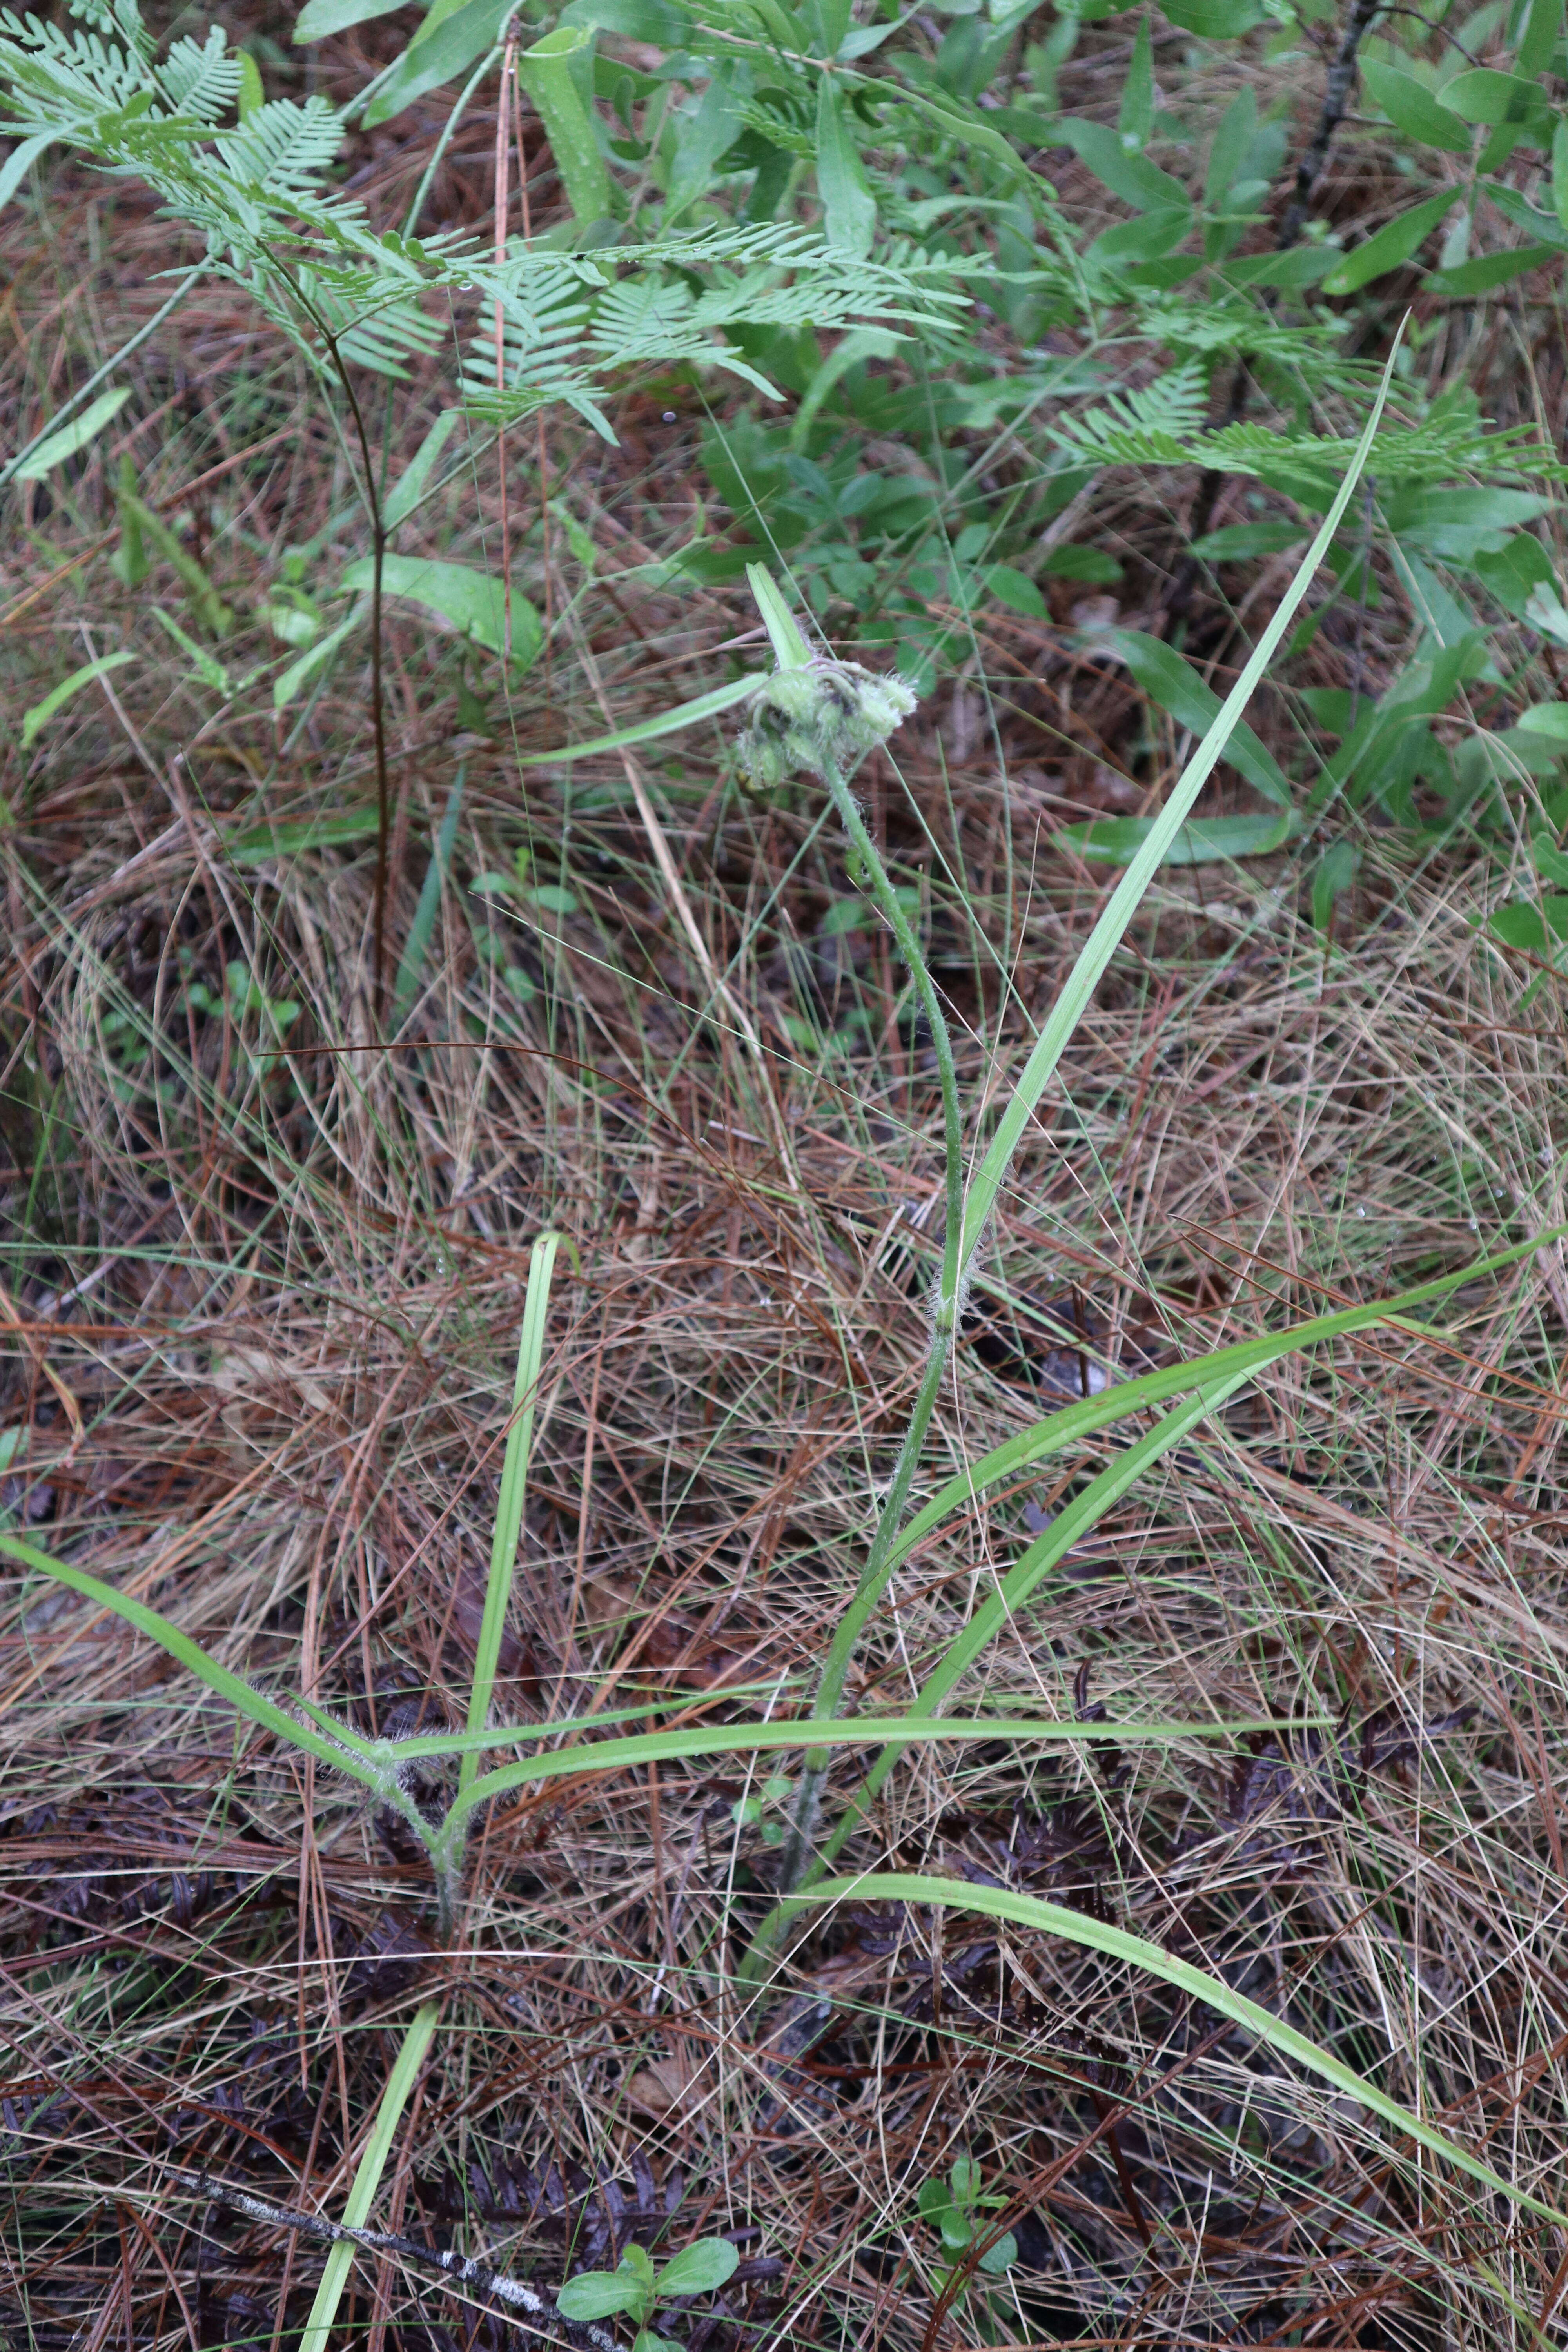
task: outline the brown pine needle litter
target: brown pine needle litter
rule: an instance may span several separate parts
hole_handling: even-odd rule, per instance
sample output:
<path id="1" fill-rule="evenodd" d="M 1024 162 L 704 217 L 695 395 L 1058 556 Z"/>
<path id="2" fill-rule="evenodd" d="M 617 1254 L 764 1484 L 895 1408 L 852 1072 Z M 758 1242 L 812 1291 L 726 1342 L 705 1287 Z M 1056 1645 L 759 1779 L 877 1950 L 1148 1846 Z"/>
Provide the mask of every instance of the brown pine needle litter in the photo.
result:
<path id="1" fill-rule="evenodd" d="M 622 757 L 520 769 L 517 758 L 634 722 L 760 662 L 752 608 L 727 581 L 673 587 L 658 567 L 689 536 L 699 410 L 626 394 L 615 449 L 555 426 L 549 462 L 601 564 L 556 600 L 552 699 L 532 674 L 488 712 L 438 698 L 418 614 L 388 611 L 386 691 L 399 817 L 386 871 L 386 1034 L 377 1028 L 374 833 L 323 829 L 373 801 L 357 659 L 297 709 L 196 722 L 172 642 L 81 697 L 21 791 L 20 714 L 138 606 L 38 499 L 0 559 L 5 758 L 3 1524 L 147 1602 L 258 1685 L 395 1738 L 460 1726 L 480 1629 L 531 1243 L 559 1230 L 522 1533 L 492 1713 L 500 1724 L 731 1725 L 803 1714 L 864 1555 L 923 1362 L 942 1227 L 941 1125 L 930 1040 L 882 928 L 837 918 L 855 887 L 816 787 L 739 791 L 720 725 Z M 119 1618 L 9 1569 L 0 1624 L 3 2330 L 28 2352 L 296 2342 L 331 2242 L 357 2248 L 337 2337 L 384 2352 L 624 2340 L 555 2312 L 563 2279 L 719 2235 L 742 2255 L 729 2284 L 659 2316 L 691 2352 L 971 2345 L 1442 2347 L 1553 2342 L 1568 2263 L 1563 2242 L 1164 1984 L 1036 1931 L 912 1904 L 843 1903 L 809 1922 L 762 1996 L 736 1972 L 773 1898 L 799 1757 L 723 1758 L 556 1779 L 495 1802 L 471 1840 L 460 1936 L 439 1946 L 427 1864 L 405 1822 L 235 1719 Z M 1555 1241 L 1434 1311 L 1281 1362 L 1164 1458 L 1063 1563 L 966 1678 L 957 1713 L 1192 1727 L 1176 1739 L 912 1748 L 837 1866 L 934 1874 L 1039 1895 L 1156 1942 L 1282 2017 L 1530 2195 L 1560 2204 L 1568 2095 L 1568 1595 L 1560 1489 L 1568 1277 Z M 1143 1370 L 1436 1277 L 1559 1226 L 1567 1055 L 1561 977 L 1477 945 L 1487 873 L 1441 851 L 1417 865 L 1373 828 L 1330 932 L 1312 927 L 1291 856 L 1161 874 L 1012 1165 L 913 1500 L 1047 1412 Z M 976 1145 L 1101 907 L 1107 877 L 1051 845 L 1062 820 L 1093 813 L 1132 686 L 1013 633 L 978 640 L 986 667 L 939 689 L 858 779 L 872 837 L 919 903 Z M 177 502 L 232 605 L 259 598 L 271 552 L 328 532 L 343 490 L 321 418 L 233 291 L 205 286 L 137 374 L 142 495 Z M 1142 1421 L 978 1495 L 906 1559 L 854 1664 L 853 1711 L 896 1713 L 996 1580 Z M 13 278 L 10 412 L 96 243 L 100 186 L 62 169 L 49 263 Z M 107 349 L 153 310 L 179 241 L 127 195 L 94 289 Z M 442 2019 L 364 2228 L 340 2220 L 401 2034 L 426 2000 Z M 1014 2264 L 953 2284 L 919 2190 L 973 2160 Z M 500 547 L 494 468 L 463 488 L 459 547 Z M 508 553 L 537 601 L 545 541 L 513 478 Z M 441 405 L 434 366 L 396 394 L 405 459 Z M 115 544 L 110 460 L 74 492 Z M 1129 478 L 1121 529 L 1153 533 L 1152 494 Z M 1157 798 L 1180 765 L 1167 723 L 1145 781 Z M 1374 610 L 1354 655 L 1368 677 L 1386 655 Z M 479 121 L 443 168 L 479 179 Z M 831 1773 L 842 1806 L 865 1769 L 847 1749 Z M 1344 684 L 1345 646 L 1324 633 L 1323 683 Z M 403 203 L 405 155 L 370 159 Z"/>

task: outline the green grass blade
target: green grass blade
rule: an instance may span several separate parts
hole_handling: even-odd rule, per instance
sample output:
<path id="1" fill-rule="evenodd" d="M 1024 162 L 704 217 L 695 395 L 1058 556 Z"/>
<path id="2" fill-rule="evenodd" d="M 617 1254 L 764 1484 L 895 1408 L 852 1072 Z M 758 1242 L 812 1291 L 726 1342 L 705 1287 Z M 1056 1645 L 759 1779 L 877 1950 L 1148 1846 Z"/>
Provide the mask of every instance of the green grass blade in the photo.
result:
<path id="1" fill-rule="evenodd" d="M 348 2228 L 365 2228 L 395 2137 L 434 2035 L 441 2003 L 433 2000 L 423 2005 L 411 2022 L 383 2093 L 373 2130 L 359 2164 L 342 2218 Z M 299 2352 L 325 2352 L 355 2249 L 351 2242 L 340 2240 L 331 2247 L 311 2309 L 299 2341 Z"/>
<path id="2" fill-rule="evenodd" d="M 505 1450 L 485 1603 L 476 1651 L 467 1724 L 468 1732 L 482 1731 L 487 1726 L 510 1599 L 522 1519 L 537 1388 L 542 1362 L 552 1270 L 562 1237 L 554 1232 L 544 1232 L 532 1244 L 511 1406 L 511 1418 Z M 477 1751 L 466 1751 L 459 1765 L 459 1791 L 472 1784 L 479 1765 Z"/>
<path id="3" fill-rule="evenodd" d="M 646 1726 L 654 1714 L 673 1711 L 686 1717 L 694 1705 L 689 1691 L 674 1696 L 668 1688 L 649 1687 L 646 1696 L 622 1709 L 608 1709 L 584 1718 L 561 1718 L 545 1725 L 531 1722 L 490 1727 L 477 1732 L 441 1732 L 376 1743 L 376 1757 L 395 1763 L 523 1746 L 547 1737 L 582 1738 L 633 1721 Z M 725 1684 L 707 1696 L 707 1703 L 732 1705 L 743 1698 L 765 1696 L 776 1704 L 782 1694 L 799 1687 L 804 1675 L 774 1676 L 752 1682 Z"/>
<path id="4" fill-rule="evenodd" d="M 53 467 L 81 450 L 114 418 L 132 395 L 134 386 L 127 384 L 104 393 L 72 421 L 39 442 L 14 465 L 13 478 L 25 483 L 42 479 Z"/>
<path id="5" fill-rule="evenodd" d="M 1330 511 L 1240 676 L 1104 908 L 1052 1009 L 967 1192 L 960 1255 L 961 1268 L 967 1272 L 980 1244 L 1014 1152 L 1114 952 L 1203 785 L 1217 763 L 1332 541 L 1364 467 L 1384 407 L 1401 339 L 1396 336 L 1365 428 Z"/>
<path id="6" fill-rule="evenodd" d="M 79 667 L 54 687 L 39 702 L 24 712 L 20 733 L 20 749 L 27 751 L 37 735 L 70 699 L 93 682 L 134 659 L 134 654 L 128 649 L 99 657 Z"/>
<path id="7" fill-rule="evenodd" d="M 456 1833 L 471 1811 L 511 1791 L 546 1779 L 617 1771 L 667 1760 L 838 1747 L 907 1743 L 995 1741 L 1001 1739 L 1073 1745 L 1109 1739 L 1168 1745 L 1186 1738 L 1240 1738 L 1257 1732 L 1308 1727 L 1301 1718 L 1173 1723 L 1153 1721 L 1080 1722 L 1000 1716 L 980 1718 L 926 1716 L 803 1719 L 740 1726 L 693 1726 L 575 1746 L 500 1766 L 474 1781 L 457 1800 L 447 1821 Z"/>
<path id="8" fill-rule="evenodd" d="M 1178 1444 L 1252 1377 L 1250 1370 L 1204 1383 L 1195 1395 L 1118 1454 L 1058 1515 L 1047 1530 L 1027 1548 L 991 1596 L 978 1606 L 918 1692 L 910 1713 L 933 1716 L 962 1675 L 1001 1630 L 1026 1604 L 1039 1582 L 1075 1543 L 1082 1539 L 1153 1462 Z M 821 1863 L 832 1860 L 858 1824 L 904 1750 L 901 1732 L 874 1764 L 825 1843 Z M 769 1915 L 752 1949 L 758 1949 L 788 1915 L 793 1896 Z"/>
<path id="9" fill-rule="evenodd" d="M 847 1898 L 956 1907 L 1054 1936 L 1142 1969 L 1195 1999 L 1377 2114 L 1383 2120 L 1513 2205 L 1561 2228 L 1568 2228 L 1568 2215 L 1508 2181 L 1289 2023 L 1211 1975 L 1139 1936 L 1037 1896 L 958 1880 L 903 1873 L 872 1874 L 826 1881 L 795 1899 L 818 1903 Z"/>
<path id="10" fill-rule="evenodd" d="M 459 762 L 426 870 L 395 983 L 393 1029 L 395 1035 L 406 1020 L 418 992 L 439 908 L 442 887 L 449 866 L 463 801 L 466 763 Z"/>
<path id="11" fill-rule="evenodd" d="M 1309 1346 L 1394 1321 L 1568 1234 L 1568 1226 L 1560 1226 L 1460 1270 L 1384 1300 L 1307 1319 L 1277 1334 L 1268 1334 L 1118 1383 L 1098 1394 L 1066 1406 L 1017 1433 L 970 1467 L 953 1475 L 918 1512 L 900 1535 L 888 1562 L 890 1574 L 952 1513 L 1040 1461 L 1072 1447 L 1096 1431 L 1237 1369 L 1256 1372 Z"/>
<path id="12" fill-rule="evenodd" d="M 950 1642 L 935 1671 L 926 1678 L 913 1705 L 921 1713 L 933 1713 L 959 1678 L 1016 1611 L 1026 1603 L 1042 1577 L 1129 1491 L 1143 1473 L 1251 1380 L 1253 1368 L 1247 1366 L 1198 1383 L 1196 1393 L 1119 1453 L 1079 1495 L 1065 1505 L 1047 1530 L 1026 1549 L 990 1598 L 980 1604 L 959 1633 Z"/>
<path id="13" fill-rule="evenodd" d="M 0 1533 L 0 1553 L 72 1589 L 132 1625 L 253 1724 L 373 1789 L 380 1790 L 383 1777 L 370 1760 L 367 1745 L 346 1726 L 334 1726 L 331 1738 L 314 1730 L 212 1657 L 184 1632 L 153 1610 L 81 1569 L 58 1560 L 15 1537 Z"/>
<path id="14" fill-rule="evenodd" d="M 562 764 L 649 741 L 680 731 L 724 711 L 754 692 L 761 680 L 760 675 L 742 677 L 689 702 L 672 708 L 656 717 L 580 744 L 520 756 L 515 764 Z"/>

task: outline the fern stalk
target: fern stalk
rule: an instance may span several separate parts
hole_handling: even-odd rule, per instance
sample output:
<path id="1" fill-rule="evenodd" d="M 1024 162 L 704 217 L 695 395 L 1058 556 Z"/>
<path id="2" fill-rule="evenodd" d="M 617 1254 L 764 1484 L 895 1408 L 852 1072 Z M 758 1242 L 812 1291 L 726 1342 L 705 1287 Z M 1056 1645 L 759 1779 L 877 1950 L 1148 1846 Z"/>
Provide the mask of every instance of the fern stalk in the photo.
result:
<path id="1" fill-rule="evenodd" d="M 385 919 L 390 874 L 391 796 L 385 740 L 384 665 L 383 594 L 386 531 L 364 415 L 334 336 L 323 327 L 323 338 L 346 398 L 360 446 L 364 485 L 363 496 L 372 532 L 371 630 L 372 716 L 377 799 L 377 841 L 373 909 L 373 1000 L 374 1023 L 379 1029 L 384 1013 Z"/>

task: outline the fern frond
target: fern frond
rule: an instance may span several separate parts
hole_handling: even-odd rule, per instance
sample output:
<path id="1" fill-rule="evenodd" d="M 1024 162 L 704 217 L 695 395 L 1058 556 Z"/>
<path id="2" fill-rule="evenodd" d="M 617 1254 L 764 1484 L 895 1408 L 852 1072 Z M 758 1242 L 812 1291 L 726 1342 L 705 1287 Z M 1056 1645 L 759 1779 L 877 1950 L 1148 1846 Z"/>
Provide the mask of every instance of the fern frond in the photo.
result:
<path id="1" fill-rule="evenodd" d="M 292 300 L 296 332 L 303 331 L 320 364 L 326 359 L 329 342 L 342 360 L 399 381 L 407 380 L 402 361 L 416 354 L 427 354 L 441 343 L 446 331 L 442 322 L 428 317 L 395 285 L 379 285 L 370 272 L 333 273 L 302 265 L 289 282 L 279 279 L 275 289 L 279 301 Z"/>
<path id="2" fill-rule="evenodd" d="M 474 414 L 497 425 L 516 423 L 554 401 L 564 401 L 606 438 L 614 437 L 593 399 L 585 374 L 577 357 L 589 317 L 589 301 L 575 278 L 559 277 L 553 287 L 538 289 L 532 308 L 516 304 L 503 310 L 501 381 L 498 385 L 493 324 L 483 315 L 466 354 L 461 388 L 465 403 Z"/>
<path id="3" fill-rule="evenodd" d="M 236 104 L 240 71 L 238 54 L 229 51 L 223 27 L 213 26 L 203 47 L 186 37 L 174 43 L 164 64 L 156 71 L 156 80 L 174 113 L 209 125 Z"/>
<path id="4" fill-rule="evenodd" d="M 1280 322 L 1259 303 L 1183 303 L 1163 293 L 1134 295 L 1133 301 L 1140 329 L 1172 352 L 1214 358 L 1243 354 L 1295 365 L 1310 354 L 1315 366 L 1319 356 L 1343 341 L 1343 322 L 1325 315 L 1318 320 Z"/>
<path id="5" fill-rule="evenodd" d="M 640 277 L 607 289 L 595 303 L 588 348 L 606 362 L 619 354 L 631 363 L 686 354 L 701 335 L 693 323 L 698 302 L 684 279 L 664 280 Z"/>
<path id="6" fill-rule="evenodd" d="M 1396 487 L 1454 481 L 1468 474 L 1483 474 L 1493 480 L 1568 479 L 1568 472 L 1526 425 L 1478 436 L 1469 444 L 1449 418 L 1429 416 L 1415 426 L 1392 425 L 1378 435 L 1366 469 L 1384 494 Z M 1248 474 L 1305 502 L 1325 506 L 1347 471 L 1355 446 L 1351 440 L 1281 435 L 1259 424 L 1233 425 L 1207 437 L 1187 456 L 1220 471 Z"/>
<path id="7" fill-rule="evenodd" d="M 291 201 L 318 196 L 317 181 L 337 158 L 345 132 L 337 112 L 322 96 L 313 95 L 301 102 L 273 100 L 256 110 L 238 129 L 223 133 L 213 142 L 216 152 L 236 184 L 262 194 L 279 211 Z"/>
<path id="8" fill-rule="evenodd" d="M 1047 427 L 1058 441 L 1101 464 L 1168 465 L 1186 462 L 1190 442 L 1204 431 L 1208 394 L 1204 373 L 1196 361 L 1190 361 L 1146 387 L 1110 396 L 1103 405 Z"/>
<path id="9" fill-rule="evenodd" d="M 132 55 L 143 64 L 153 57 L 155 44 L 142 23 L 137 0 L 68 0 L 69 13 L 99 32 L 121 38 Z"/>
<path id="10" fill-rule="evenodd" d="M 1319 512 L 1326 508 L 1351 464 L 1356 445 L 1352 439 L 1313 436 L 1259 423 L 1239 423 L 1209 433 L 1175 411 L 1161 417 L 1159 398 L 1176 377 L 1147 394 L 1125 395 L 1075 419 L 1058 419 L 1048 428 L 1060 446 L 1100 466 L 1164 467 L 1196 464 L 1214 471 L 1248 476 Z M 1486 433 L 1479 422 L 1468 435 L 1459 418 L 1434 414 L 1415 425 L 1390 424 L 1377 436 L 1368 470 L 1384 492 L 1398 487 L 1456 481 L 1471 473 L 1492 480 L 1568 479 L 1568 468 L 1552 457 L 1529 425 Z"/>
<path id="11" fill-rule="evenodd" d="M 7 100 L 20 110 L 18 128 L 26 135 L 47 129 L 85 142 L 94 122 L 106 112 L 120 113 L 140 100 L 144 113 L 148 100 L 141 63 L 119 48 L 107 47 L 96 33 L 67 33 L 41 19 L 20 19 L 8 10 L 0 13 L 0 72 L 7 84 Z"/>
<path id="12" fill-rule="evenodd" d="M 805 161 L 815 157 L 816 144 L 815 123 L 803 99 L 775 89 L 753 100 L 742 100 L 736 110 L 742 121 L 771 144 Z"/>

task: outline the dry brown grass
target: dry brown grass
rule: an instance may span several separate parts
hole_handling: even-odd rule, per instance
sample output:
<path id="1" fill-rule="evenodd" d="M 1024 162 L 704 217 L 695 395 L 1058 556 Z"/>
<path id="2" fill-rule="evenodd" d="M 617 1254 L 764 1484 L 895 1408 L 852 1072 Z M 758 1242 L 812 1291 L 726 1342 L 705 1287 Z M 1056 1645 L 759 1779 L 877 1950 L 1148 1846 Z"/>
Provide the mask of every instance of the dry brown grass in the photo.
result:
<path id="1" fill-rule="evenodd" d="M 337 809 L 369 794 L 358 669 L 342 669 L 303 724 L 197 726 L 163 641 L 26 762 L 7 753 L 6 1171 L 1 1493 L 14 1523 L 153 1601 L 232 1665 L 381 1722 L 412 1700 L 459 1719 L 477 1635 L 531 1238 L 547 1223 L 572 1237 L 580 1271 L 561 1261 L 500 1703 L 518 1720 L 623 1709 L 722 1721 L 800 1704 L 851 1589 L 921 1363 L 938 1122 L 928 1055 L 883 940 L 822 918 L 847 895 L 837 839 L 805 790 L 760 805 L 726 788 L 716 735 L 647 773 L 710 969 L 678 917 L 616 763 L 519 771 L 512 756 L 602 724 L 584 651 L 617 719 L 721 675 L 748 613 L 729 592 L 592 588 L 496 736 L 455 737 L 452 675 L 406 614 L 393 618 L 392 710 L 404 817 L 388 937 L 401 944 L 447 796 L 464 761 L 463 823 L 420 988 L 396 1046 L 375 1044 L 368 1008 L 371 856 L 367 849 L 236 866 L 224 844 L 262 818 Z M 726 2231 L 745 2257 L 722 2308 L 693 2318 L 691 2347 L 911 2347 L 984 2340 L 974 2297 L 944 2310 L 918 2184 L 963 2152 L 1006 2195 L 1022 2257 L 990 2315 L 991 2340 L 1175 2347 L 1193 2344 L 1492 2346 L 1550 2339 L 1563 2252 L 1163 1989 L 1043 1937 L 886 1909 L 839 1910 L 800 1946 L 769 2002 L 746 2009 L 730 1972 L 766 1904 L 773 1848 L 735 1807 L 763 1772 L 588 1774 L 496 1810 L 460 1944 L 436 1949 L 425 1866 L 351 1796 L 233 1727 L 121 1624 L 33 1582 L 12 1583 L 1 1638 L 9 2182 L 3 2318 L 16 2346 L 279 2345 L 304 2315 L 319 2252 L 180 2200 L 169 2168 L 203 2165 L 337 2212 L 402 2025 L 418 1996 L 444 2002 L 377 2212 L 550 2284 L 666 2221 L 675 2243 Z M 856 1856 L 1006 1878 L 1121 1919 L 1279 2009 L 1339 2056 L 1546 2195 L 1562 2159 L 1566 1657 L 1560 1482 L 1568 1286 L 1556 1244 L 1463 1296 L 1428 1337 L 1407 1328 L 1295 1363 L 1146 1481 L 998 1643 L 964 1694 L 1063 1718 L 1313 1718 L 1293 1745 L 1131 1740 L 1067 1762 L 998 1744 L 921 1753 L 891 1783 Z M 1008 1186 L 986 1273 L 984 1318 L 942 1401 L 929 1486 L 1073 1391 L 1092 1365 L 1191 1352 L 1461 1265 L 1563 1218 L 1561 986 L 1478 946 L 1483 876 L 1455 856 L 1415 875 L 1374 833 L 1326 944 L 1284 862 L 1167 877 L 1077 1038 Z M 1004 1097 L 1100 903 L 1102 884 L 1049 846 L 1064 811 L 1125 804 L 1125 679 L 1056 667 L 1023 625 L 984 646 L 866 781 L 874 828 L 925 895 L 973 1129 Z M 343 502 L 304 389 L 222 294 L 182 313 L 178 350 L 144 355 L 132 446 L 150 495 L 225 467 L 202 530 L 235 600 Z M 914 1556 L 861 1658 L 861 1706 L 902 1705 L 1024 1531 L 1104 1456 L 993 1497 Z M 117 282 L 67 267 L 109 232 L 68 174 L 47 256 L 16 291 L 12 414 L 154 298 L 121 281 L 167 250 L 122 194 L 112 224 Z M 552 449 L 610 574 L 689 535 L 693 409 L 629 395 L 595 457 L 563 436 Z M 140 625 L 100 562 L 66 572 L 47 512 L 0 568 L 0 686 L 16 713 L 66 666 L 84 626 Z M 501 2343 L 501 2321 L 390 2266 L 364 2264 L 352 2316 L 374 2351 Z M 249 1023 L 201 1010 L 237 958 L 298 1011 L 279 1055 Z M 467 887 L 524 846 L 571 910 L 507 914 Z M 1163 560 L 1151 492 L 1109 510 L 1154 581 Z M 69 521 L 108 527 L 117 443 L 79 484 Z M 493 478 L 452 494 L 465 545 L 494 544 Z M 366 165 L 397 195 L 408 153 L 388 142 Z M 1138 777 L 1157 791 L 1179 748 L 1167 732 Z M 399 397 L 409 451 L 435 379 Z M 1320 639 L 1324 683 L 1342 682 L 1343 633 Z"/>

